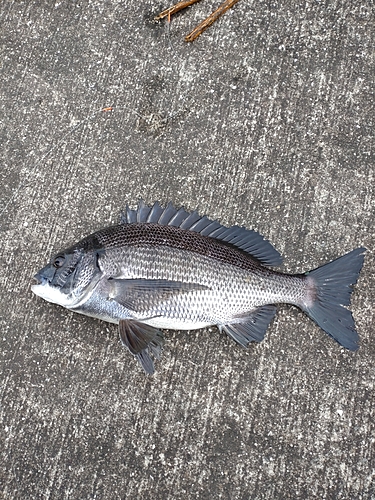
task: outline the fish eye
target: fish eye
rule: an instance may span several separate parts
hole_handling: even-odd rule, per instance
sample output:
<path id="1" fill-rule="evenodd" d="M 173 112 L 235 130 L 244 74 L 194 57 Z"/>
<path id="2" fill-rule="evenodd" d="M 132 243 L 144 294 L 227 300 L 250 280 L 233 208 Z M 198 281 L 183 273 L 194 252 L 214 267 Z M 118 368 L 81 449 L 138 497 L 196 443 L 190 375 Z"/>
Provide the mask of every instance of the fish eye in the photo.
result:
<path id="1" fill-rule="evenodd" d="M 53 262 L 53 266 L 56 268 L 58 268 L 62 267 L 65 261 L 65 257 L 60 255 L 56 257 Z"/>

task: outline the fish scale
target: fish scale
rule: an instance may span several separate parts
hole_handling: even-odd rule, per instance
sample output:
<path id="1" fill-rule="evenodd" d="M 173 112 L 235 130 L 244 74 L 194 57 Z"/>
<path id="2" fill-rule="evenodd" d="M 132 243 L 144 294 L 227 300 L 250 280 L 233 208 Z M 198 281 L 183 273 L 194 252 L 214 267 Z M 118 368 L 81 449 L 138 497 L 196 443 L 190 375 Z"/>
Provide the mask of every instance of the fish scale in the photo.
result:
<path id="1" fill-rule="evenodd" d="M 163 335 L 158 329 L 163 328 L 189 330 L 215 324 L 243 347 L 254 341 L 261 341 L 276 311 L 274 304 L 287 303 L 298 306 L 335 340 L 348 349 L 358 349 L 358 337 L 351 312 L 344 306 L 349 305 L 352 285 L 356 283 L 364 258 L 364 248 L 359 248 L 309 273 L 294 275 L 281 273 L 269 267 L 280 264 L 281 257 L 268 241 L 254 231 L 236 226 L 227 228 L 218 222 L 181 209 L 177 210 L 170 203 L 164 208 L 156 202 L 151 208 L 141 200 L 136 210 L 126 209 L 120 224 L 99 230 L 53 257 L 50 263 L 35 275 L 38 283 L 31 288 L 39 296 L 77 312 L 118 324 L 120 337 L 123 343 L 139 362 L 147 373 L 154 373 L 153 357 L 159 357 L 164 342 Z"/>
<path id="2" fill-rule="evenodd" d="M 196 283 L 208 287 L 207 291 L 193 291 L 189 293 L 179 294 L 170 298 L 167 302 L 172 306 L 173 315 L 171 319 L 205 322 L 213 320 L 213 324 L 229 321 L 235 316 L 265 304 L 277 302 L 282 298 L 287 302 L 296 303 L 303 299 L 304 295 L 303 278 L 297 278 L 257 268 L 258 273 L 250 273 L 233 265 L 217 262 L 213 265 L 212 259 L 201 255 L 181 250 L 177 255 L 173 248 L 165 247 L 149 247 L 137 246 L 136 251 L 131 247 L 107 251 L 103 261 L 100 266 L 106 274 L 122 279 L 163 279 L 188 283 Z M 145 301 L 142 313 L 146 316 L 161 314 L 165 303 L 159 304 L 156 309 L 151 309 Z M 187 300 L 190 311 L 185 307 Z M 184 317 L 182 310 L 187 311 Z M 176 327 L 171 323 L 170 328 Z"/>

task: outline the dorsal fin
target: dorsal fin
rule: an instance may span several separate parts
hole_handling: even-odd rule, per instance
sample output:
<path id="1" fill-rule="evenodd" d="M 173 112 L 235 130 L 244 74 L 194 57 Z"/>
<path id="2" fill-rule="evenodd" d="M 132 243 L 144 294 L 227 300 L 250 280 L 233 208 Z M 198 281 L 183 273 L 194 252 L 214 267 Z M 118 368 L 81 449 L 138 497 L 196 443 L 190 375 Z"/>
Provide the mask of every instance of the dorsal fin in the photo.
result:
<path id="1" fill-rule="evenodd" d="M 142 223 L 153 223 L 168 226 L 178 227 L 187 230 L 199 233 L 203 235 L 223 241 L 240 249 L 254 257 L 264 265 L 273 266 L 281 265 L 282 259 L 278 251 L 256 231 L 247 229 L 236 225 L 229 227 L 224 226 L 217 221 L 213 221 L 205 216 L 201 216 L 195 211 L 191 212 L 187 212 L 184 208 L 176 209 L 170 201 L 164 209 L 157 201 L 153 206 L 147 206 L 143 200 L 140 200 L 137 209 L 133 210 L 128 207 L 121 213 L 120 220 L 121 224 Z"/>

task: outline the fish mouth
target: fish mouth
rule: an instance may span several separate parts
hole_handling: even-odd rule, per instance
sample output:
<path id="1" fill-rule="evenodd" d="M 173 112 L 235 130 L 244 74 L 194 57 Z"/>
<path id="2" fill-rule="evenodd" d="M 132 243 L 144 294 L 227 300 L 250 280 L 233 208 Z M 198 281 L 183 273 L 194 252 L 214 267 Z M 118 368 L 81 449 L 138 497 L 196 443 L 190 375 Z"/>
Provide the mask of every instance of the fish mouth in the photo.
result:
<path id="1" fill-rule="evenodd" d="M 38 273 L 33 276 L 33 281 L 34 279 L 35 283 L 31 285 L 31 288 L 32 292 L 39 296 L 41 296 L 41 291 L 44 287 L 50 283 L 48 279 L 39 273 Z"/>
<path id="2" fill-rule="evenodd" d="M 39 295 L 38 291 L 47 283 L 47 281 L 43 282 L 40 278 L 33 277 L 36 283 L 32 284 L 31 286 L 31 290 L 38 295 Z"/>
<path id="3" fill-rule="evenodd" d="M 37 272 L 33 277 L 33 278 L 36 282 L 36 285 L 32 285 L 35 286 L 40 285 L 44 285 L 48 283 L 50 283 L 50 279 L 48 279 L 45 275 L 40 272 Z"/>
<path id="4" fill-rule="evenodd" d="M 68 297 L 61 293 L 59 289 L 55 287 L 51 286 L 50 281 L 47 279 L 40 276 L 34 277 L 37 283 L 32 285 L 31 286 L 31 291 L 36 295 L 40 297 L 49 302 L 68 307 L 70 306 L 71 302 Z"/>

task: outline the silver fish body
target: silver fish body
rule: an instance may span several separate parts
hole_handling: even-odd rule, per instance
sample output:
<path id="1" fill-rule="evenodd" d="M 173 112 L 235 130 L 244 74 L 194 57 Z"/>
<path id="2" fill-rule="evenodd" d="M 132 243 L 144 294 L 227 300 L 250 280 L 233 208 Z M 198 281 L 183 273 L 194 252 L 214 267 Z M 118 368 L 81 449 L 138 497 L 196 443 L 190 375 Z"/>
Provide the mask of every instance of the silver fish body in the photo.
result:
<path id="1" fill-rule="evenodd" d="M 151 355 L 159 356 L 164 341 L 160 328 L 188 330 L 216 325 L 244 347 L 251 341 L 261 341 L 276 311 L 275 303 L 290 303 L 302 309 L 330 335 L 347 348 L 353 350 L 357 349 L 358 337 L 350 311 L 343 306 L 350 303 L 351 285 L 355 283 L 363 263 L 364 248 L 360 248 L 324 266 L 304 275 L 291 275 L 280 273 L 269 268 L 282 262 L 279 253 L 257 233 L 237 226 L 226 228 L 219 223 L 181 209 L 177 210 L 170 204 L 164 209 L 157 203 L 150 207 L 141 202 L 136 210 L 127 209 L 121 224 L 100 230 L 53 257 L 50 263 L 35 275 L 38 284 L 32 287 L 33 292 L 49 301 L 54 302 L 74 311 L 118 324 L 122 342 L 139 361 L 147 373 L 153 373 L 154 367 Z"/>

